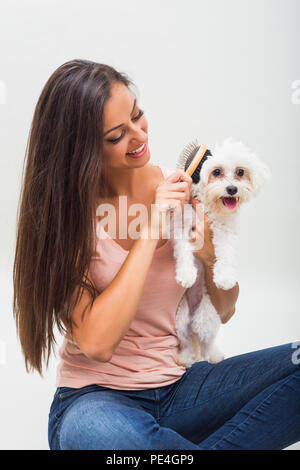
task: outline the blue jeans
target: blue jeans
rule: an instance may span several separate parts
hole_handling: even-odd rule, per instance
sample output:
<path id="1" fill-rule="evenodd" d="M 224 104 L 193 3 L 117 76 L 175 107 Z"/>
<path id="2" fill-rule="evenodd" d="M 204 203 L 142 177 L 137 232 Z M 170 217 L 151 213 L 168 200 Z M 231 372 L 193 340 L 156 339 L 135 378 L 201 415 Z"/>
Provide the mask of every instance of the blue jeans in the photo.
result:
<path id="1" fill-rule="evenodd" d="M 143 449 L 158 450 L 282 449 L 300 440 L 300 341 L 296 351 L 295 344 L 287 344 L 248 353 L 226 359 L 215 365 L 204 362 L 194 363 L 178 381 L 167 386 L 141 390 L 116 390 L 97 385 L 91 385 L 78 389 L 66 387 L 60 387 L 56 390 L 49 414 L 48 440 L 51 450 L 77 449 L 130 450 Z"/>

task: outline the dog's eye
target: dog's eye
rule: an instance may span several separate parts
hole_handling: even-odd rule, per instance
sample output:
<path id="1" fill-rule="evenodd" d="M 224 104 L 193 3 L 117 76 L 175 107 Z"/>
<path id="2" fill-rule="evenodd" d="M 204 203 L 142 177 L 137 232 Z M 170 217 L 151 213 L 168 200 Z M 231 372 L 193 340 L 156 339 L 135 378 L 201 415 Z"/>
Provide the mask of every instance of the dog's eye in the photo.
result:
<path id="1" fill-rule="evenodd" d="M 241 176 L 240 177 L 244 175 L 244 170 L 242 169 L 238 169 L 236 172 L 237 176 Z"/>
<path id="2" fill-rule="evenodd" d="M 220 169 L 217 169 L 213 170 L 212 174 L 215 176 L 219 176 L 221 174 L 221 170 Z"/>

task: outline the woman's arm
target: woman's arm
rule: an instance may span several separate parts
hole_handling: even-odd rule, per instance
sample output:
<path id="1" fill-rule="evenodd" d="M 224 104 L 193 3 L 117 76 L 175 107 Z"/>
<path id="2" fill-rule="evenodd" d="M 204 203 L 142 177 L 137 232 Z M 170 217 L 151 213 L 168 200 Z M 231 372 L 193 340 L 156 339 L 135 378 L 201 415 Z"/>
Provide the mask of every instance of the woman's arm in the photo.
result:
<path id="1" fill-rule="evenodd" d="M 103 362 L 109 361 L 115 349 L 127 331 L 135 314 L 140 299 L 156 246 L 158 242 L 158 238 L 153 238 L 143 239 L 142 237 L 136 240 L 119 271 L 111 283 L 95 300 L 92 307 L 88 309 L 82 320 L 81 318 L 83 310 L 89 306 L 91 299 L 88 293 L 84 292 L 81 300 L 76 307 L 73 313 L 72 318 L 78 327 L 73 327 L 73 337 L 82 351 L 90 358 Z"/>
<path id="2" fill-rule="evenodd" d="M 210 222 L 205 214 L 203 214 L 204 220 L 203 234 L 200 227 L 196 227 L 196 230 L 191 232 L 191 242 L 194 243 L 198 238 L 202 243 L 202 248 L 194 252 L 194 256 L 202 260 L 205 268 L 205 278 L 207 291 L 211 301 L 221 319 L 222 323 L 226 323 L 233 315 L 235 311 L 235 306 L 239 293 L 239 287 L 238 283 L 232 288 L 228 290 L 224 290 L 216 286 L 213 280 L 213 268 L 215 260 L 215 252 L 212 240 L 212 233 L 210 227 Z M 192 204 L 194 209 L 198 211 L 196 208 L 198 201 L 192 198 Z M 204 233 L 204 241 L 203 239 L 203 235 Z"/>

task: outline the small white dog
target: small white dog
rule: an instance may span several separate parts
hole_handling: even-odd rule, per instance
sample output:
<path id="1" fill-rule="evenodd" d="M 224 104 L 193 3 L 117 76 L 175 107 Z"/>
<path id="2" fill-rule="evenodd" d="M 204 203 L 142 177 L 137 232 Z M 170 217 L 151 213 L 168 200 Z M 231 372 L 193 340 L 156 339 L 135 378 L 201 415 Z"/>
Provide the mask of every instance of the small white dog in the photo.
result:
<path id="1" fill-rule="evenodd" d="M 216 260 L 213 271 L 213 280 L 217 287 L 227 290 L 233 287 L 237 281 L 237 257 L 238 247 L 237 224 L 238 211 L 241 205 L 257 195 L 262 186 L 270 179 L 270 172 L 267 166 L 241 142 L 236 142 L 229 138 L 220 145 L 217 144 L 211 156 L 203 163 L 200 174 L 200 182 L 192 184 L 190 194 L 192 198 L 196 197 L 200 202 L 204 211 L 211 222 L 212 238 L 215 250 Z M 173 232 L 174 254 L 176 261 L 176 281 L 187 289 L 178 306 L 176 317 L 176 327 L 180 342 L 179 362 L 189 368 L 194 362 L 204 360 L 214 364 L 225 358 L 214 343 L 221 322 L 220 318 L 212 304 L 206 290 L 203 263 L 193 255 L 194 248 L 190 240 L 190 231 L 195 222 L 195 213 L 190 204 L 185 204 L 185 211 L 175 211 L 173 219 L 174 226 L 171 230 L 180 233 L 180 238 L 175 238 Z M 201 223 L 201 218 L 196 217 L 196 224 Z M 182 168 L 178 163 L 176 168 Z"/>

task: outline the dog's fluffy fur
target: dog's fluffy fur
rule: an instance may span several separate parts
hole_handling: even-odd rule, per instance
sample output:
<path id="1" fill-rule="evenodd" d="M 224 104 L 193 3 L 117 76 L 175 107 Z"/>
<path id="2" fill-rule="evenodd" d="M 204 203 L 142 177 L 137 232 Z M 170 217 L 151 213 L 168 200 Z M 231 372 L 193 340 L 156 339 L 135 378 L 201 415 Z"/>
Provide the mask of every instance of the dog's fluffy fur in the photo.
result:
<path id="1" fill-rule="evenodd" d="M 237 224 L 238 212 L 242 204 L 258 194 L 261 188 L 270 178 L 270 169 L 241 142 L 236 142 L 229 138 L 220 145 L 216 145 L 211 157 L 204 162 L 201 170 L 199 183 L 192 185 L 190 193 L 191 197 L 199 200 L 210 222 L 212 232 L 216 258 L 213 270 L 213 280 L 217 287 L 227 290 L 233 287 L 237 281 L 237 257 L 238 247 Z M 216 363 L 225 358 L 215 344 L 215 338 L 221 323 L 220 318 L 212 304 L 206 290 L 204 276 L 204 269 L 202 264 L 201 282 L 202 298 L 199 307 L 191 314 L 189 310 L 186 295 L 183 296 L 178 307 L 176 318 L 176 327 L 180 345 L 178 362 L 187 367 L 201 360 Z M 194 284 L 199 273 L 199 265 L 196 261 L 193 252 L 195 248 L 190 241 L 190 231 L 195 222 L 195 213 L 190 204 L 186 204 L 184 211 L 175 211 L 173 230 L 179 230 L 180 234 L 179 238 L 174 237 L 174 255 L 176 259 L 176 279 L 179 284 L 188 288 Z M 224 197 L 235 197 L 237 203 L 234 208 L 224 204 Z M 201 223 L 201 218 L 196 217 L 196 224 Z"/>

